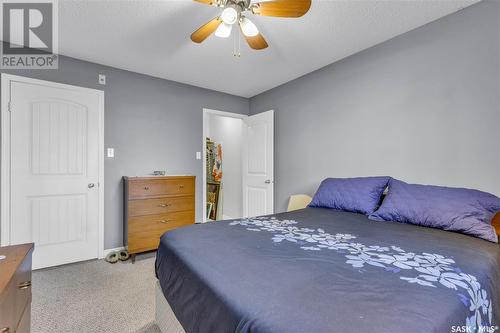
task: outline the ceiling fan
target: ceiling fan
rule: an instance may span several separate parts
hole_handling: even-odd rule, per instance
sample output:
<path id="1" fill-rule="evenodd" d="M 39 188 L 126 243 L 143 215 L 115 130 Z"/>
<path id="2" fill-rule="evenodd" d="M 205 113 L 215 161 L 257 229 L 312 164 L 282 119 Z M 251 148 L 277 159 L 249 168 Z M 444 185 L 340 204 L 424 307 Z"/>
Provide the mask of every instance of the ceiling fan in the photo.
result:
<path id="1" fill-rule="evenodd" d="M 256 26 L 247 16 L 249 14 L 277 17 L 286 17 L 295 18 L 300 17 L 307 13 L 311 5 L 311 0 L 283 0 L 265 1 L 254 3 L 250 0 L 194 0 L 194 1 L 223 9 L 220 15 L 202 26 L 191 35 L 192 42 L 201 43 L 213 33 L 219 37 L 226 38 L 230 36 L 233 26 L 237 24 L 241 30 L 247 42 L 252 49 L 259 50 L 267 48 L 268 44 Z"/>

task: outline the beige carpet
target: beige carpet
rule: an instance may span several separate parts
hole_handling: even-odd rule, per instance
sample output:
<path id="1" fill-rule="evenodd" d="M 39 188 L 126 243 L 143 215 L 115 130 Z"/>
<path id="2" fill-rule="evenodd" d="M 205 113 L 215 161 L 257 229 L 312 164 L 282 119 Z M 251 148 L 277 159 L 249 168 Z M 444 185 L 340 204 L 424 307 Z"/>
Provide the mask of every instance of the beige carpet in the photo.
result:
<path id="1" fill-rule="evenodd" d="M 135 265 L 129 261 L 116 263 L 112 265 L 102 260 L 98 260 L 33 271 L 32 333 L 71 333 L 75 332 L 90 333 L 97 332 L 136 333 L 161 333 L 154 323 L 154 255 L 147 254 L 142 256 L 138 256 Z"/>

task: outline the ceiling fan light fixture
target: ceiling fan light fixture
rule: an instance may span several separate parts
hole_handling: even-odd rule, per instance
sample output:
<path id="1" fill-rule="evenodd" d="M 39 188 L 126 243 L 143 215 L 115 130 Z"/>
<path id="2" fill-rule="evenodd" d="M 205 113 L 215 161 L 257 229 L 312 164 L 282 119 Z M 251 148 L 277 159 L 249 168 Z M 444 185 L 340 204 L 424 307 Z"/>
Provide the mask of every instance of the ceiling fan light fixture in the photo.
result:
<path id="1" fill-rule="evenodd" d="M 232 28 L 233 26 L 229 24 L 222 22 L 222 24 L 220 24 L 215 32 L 215 36 L 222 38 L 228 38 L 231 34 Z"/>
<path id="2" fill-rule="evenodd" d="M 241 24 L 241 29 L 243 33 L 246 37 L 254 37 L 258 35 L 259 33 L 259 31 L 256 25 L 246 17 L 244 17 L 241 19 L 240 26 Z"/>
<path id="3" fill-rule="evenodd" d="M 231 25 L 237 22 L 238 18 L 238 13 L 236 9 L 232 7 L 226 7 L 222 12 L 220 17 L 225 24 Z"/>
<path id="4" fill-rule="evenodd" d="M 250 48 L 254 50 L 261 50 L 266 49 L 269 45 L 255 24 L 245 17 L 248 15 L 256 15 L 273 17 L 296 18 L 304 16 L 311 9 L 312 0 L 194 0 L 194 1 L 217 7 L 221 9 L 220 15 L 207 23 L 191 34 L 191 40 L 196 43 L 201 43 L 214 33 L 219 37 L 228 38 L 231 34 L 233 24 L 238 24 L 238 36 L 235 36 L 233 45 L 240 44 L 240 31 Z M 235 56 L 240 56 L 240 53 L 235 52 Z"/>

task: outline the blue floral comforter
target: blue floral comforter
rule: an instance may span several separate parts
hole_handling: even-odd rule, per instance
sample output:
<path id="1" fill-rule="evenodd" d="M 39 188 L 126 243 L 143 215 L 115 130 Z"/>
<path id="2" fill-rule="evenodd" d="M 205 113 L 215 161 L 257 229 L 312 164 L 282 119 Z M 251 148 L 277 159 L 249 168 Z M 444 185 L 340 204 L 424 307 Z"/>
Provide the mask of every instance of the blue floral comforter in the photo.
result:
<path id="1" fill-rule="evenodd" d="M 165 296 L 186 332 L 440 332 L 500 332 L 500 245 L 456 233 L 399 223 L 370 221 L 363 215 L 318 208 L 309 208 L 298 211 L 255 218 L 218 222 L 179 229 L 166 233 L 161 239 L 156 262 L 156 273 Z"/>

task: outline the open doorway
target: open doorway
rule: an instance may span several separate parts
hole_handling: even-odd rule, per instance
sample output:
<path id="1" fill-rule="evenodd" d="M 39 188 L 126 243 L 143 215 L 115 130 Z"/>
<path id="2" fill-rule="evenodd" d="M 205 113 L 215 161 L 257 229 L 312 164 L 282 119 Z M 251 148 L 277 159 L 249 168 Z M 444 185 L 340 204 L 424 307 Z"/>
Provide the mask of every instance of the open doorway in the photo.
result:
<path id="1" fill-rule="evenodd" d="M 214 110 L 203 109 L 203 205 L 205 209 L 202 222 L 235 219 L 243 217 L 270 214 L 274 213 L 274 166 L 274 114 L 273 110 L 249 116 Z"/>
<path id="2" fill-rule="evenodd" d="M 242 197 L 243 190 L 242 179 L 242 168 L 243 154 L 242 150 L 244 137 L 244 123 L 243 119 L 248 116 L 225 112 L 205 109 L 204 112 L 204 179 L 204 187 L 205 207 L 204 222 L 208 221 L 217 220 L 239 218 L 243 216 Z"/>

